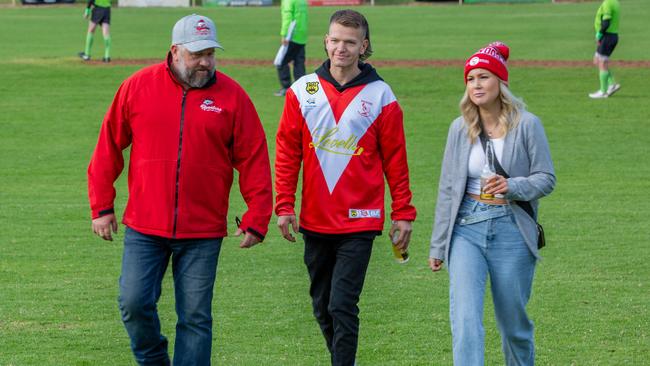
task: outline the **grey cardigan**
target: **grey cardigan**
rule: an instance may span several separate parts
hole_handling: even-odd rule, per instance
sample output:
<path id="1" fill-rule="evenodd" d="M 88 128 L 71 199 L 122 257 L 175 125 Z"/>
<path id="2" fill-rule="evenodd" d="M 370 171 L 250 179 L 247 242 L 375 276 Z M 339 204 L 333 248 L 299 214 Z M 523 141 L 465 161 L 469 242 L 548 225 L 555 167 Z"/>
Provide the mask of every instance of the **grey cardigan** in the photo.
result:
<path id="1" fill-rule="evenodd" d="M 538 208 L 538 199 L 551 193 L 554 188 L 556 180 L 547 139 L 541 121 L 531 113 L 524 111 L 520 122 L 517 127 L 506 134 L 500 164 L 511 177 L 507 180 L 508 192 L 505 196 L 511 206 L 516 223 L 533 255 L 539 259 L 537 244 L 537 229 L 535 221 L 520 207 L 511 201 L 530 201 L 536 216 Z M 442 164 L 433 230 L 430 246 L 430 258 L 441 259 L 448 262 L 449 246 L 458 210 L 465 193 L 471 143 L 467 134 L 467 128 L 463 118 L 459 117 L 450 125 Z"/>

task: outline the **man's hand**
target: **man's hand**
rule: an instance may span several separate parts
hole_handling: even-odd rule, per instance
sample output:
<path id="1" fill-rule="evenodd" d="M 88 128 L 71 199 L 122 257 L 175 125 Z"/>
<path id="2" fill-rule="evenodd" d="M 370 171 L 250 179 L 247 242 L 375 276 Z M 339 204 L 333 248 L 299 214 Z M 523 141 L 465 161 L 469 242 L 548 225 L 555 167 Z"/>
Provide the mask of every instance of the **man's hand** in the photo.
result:
<path id="1" fill-rule="evenodd" d="M 91 13 L 91 9 L 89 8 L 85 8 L 84 13 L 84 18 L 88 19 L 90 17 Z"/>
<path id="2" fill-rule="evenodd" d="M 277 225 L 280 230 L 283 237 L 287 240 L 291 242 L 296 242 L 296 240 L 289 230 L 289 226 L 290 224 L 294 233 L 297 233 L 299 229 L 297 220 L 295 215 L 286 215 L 278 217 Z"/>
<path id="3" fill-rule="evenodd" d="M 289 41 L 285 38 L 283 37 L 281 41 L 281 44 L 287 46 L 289 43 Z"/>
<path id="4" fill-rule="evenodd" d="M 407 249 L 410 241 L 412 229 L 412 225 L 411 221 L 398 220 L 393 222 L 389 232 L 389 236 L 391 241 L 396 247 L 402 251 Z M 400 231 L 395 241 L 393 237 L 396 231 Z"/>
<path id="5" fill-rule="evenodd" d="M 442 267 L 443 261 L 439 259 L 433 258 L 429 258 L 429 266 L 433 272 L 435 272 L 440 271 L 440 270 Z"/>
<path id="6" fill-rule="evenodd" d="M 92 220 L 92 229 L 95 234 L 99 236 L 103 239 L 109 241 L 113 241 L 112 233 L 117 233 L 118 226 L 117 221 L 115 215 L 111 213 Z"/>
<path id="7" fill-rule="evenodd" d="M 241 236 L 241 234 L 245 233 L 244 237 L 240 243 L 239 247 L 242 248 L 250 248 L 259 243 L 260 243 L 260 241 L 258 237 L 253 234 L 246 232 L 240 228 L 238 228 L 236 232 L 233 235 L 237 237 Z"/>

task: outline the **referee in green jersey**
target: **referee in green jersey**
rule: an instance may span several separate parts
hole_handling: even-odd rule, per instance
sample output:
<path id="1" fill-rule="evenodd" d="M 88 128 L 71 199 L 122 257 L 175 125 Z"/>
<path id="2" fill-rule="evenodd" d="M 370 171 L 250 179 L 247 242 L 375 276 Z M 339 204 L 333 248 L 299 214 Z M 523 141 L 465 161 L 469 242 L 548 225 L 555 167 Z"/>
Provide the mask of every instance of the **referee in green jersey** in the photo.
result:
<path id="1" fill-rule="evenodd" d="M 594 93 L 590 93 L 589 98 L 596 99 L 608 98 L 621 88 L 620 84 L 615 82 L 612 73 L 609 69 L 609 59 L 618 42 L 618 34 L 620 11 L 620 7 L 619 0 L 604 0 L 598 9 L 595 20 L 595 24 L 597 48 L 594 58 L 594 64 L 598 66 L 599 70 L 600 89 Z"/>
<path id="2" fill-rule="evenodd" d="M 293 61 L 293 68 L 294 82 L 305 74 L 305 47 L 307 42 L 308 32 L 308 5 L 307 0 L 281 0 L 281 11 L 282 19 L 281 32 L 282 44 L 288 46 L 286 54 L 279 66 L 276 66 L 281 87 L 274 95 L 279 96 L 284 96 L 287 89 L 292 85 L 289 63 Z M 290 23 L 295 21 L 295 25 L 290 39 L 287 39 Z"/>
<path id="3" fill-rule="evenodd" d="M 111 0 L 88 0 L 87 7 L 85 8 L 84 15 L 85 18 L 90 18 L 86 39 L 84 51 L 79 53 L 79 57 L 85 61 L 89 61 L 91 58 L 91 50 L 94 38 L 94 32 L 98 24 L 102 26 L 102 33 L 104 41 L 104 55 L 102 59 L 103 62 L 111 62 L 110 54 L 111 46 L 110 26 L 111 4 Z"/>

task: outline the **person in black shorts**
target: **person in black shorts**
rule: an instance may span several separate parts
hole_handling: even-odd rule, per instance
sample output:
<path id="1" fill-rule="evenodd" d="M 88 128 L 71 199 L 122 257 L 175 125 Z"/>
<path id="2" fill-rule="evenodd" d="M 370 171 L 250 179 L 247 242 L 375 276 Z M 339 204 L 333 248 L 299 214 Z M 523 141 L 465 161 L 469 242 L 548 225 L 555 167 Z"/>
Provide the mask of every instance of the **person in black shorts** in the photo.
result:
<path id="1" fill-rule="evenodd" d="M 85 7 L 84 16 L 86 18 L 90 18 L 90 20 L 86 37 L 85 50 L 79 53 L 79 57 L 85 61 L 89 61 L 91 58 L 91 50 L 94 37 L 94 32 L 98 24 L 102 26 L 102 33 L 104 41 L 104 55 L 102 61 L 105 62 L 111 62 L 110 54 L 111 44 L 110 27 L 111 5 L 110 0 L 89 0 L 86 9 Z"/>
<path id="2" fill-rule="evenodd" d="M 598 91 L 589 94 L 589 98 L 596 99 L 608 98 L 620 89 L 621 85 L 615 82 L 612 73 L 609 68 L 609 58 L 613 52 L 618 42 L 618 31 L 619 25 L 620 5 L 618 0 L 603 0 L 597 12 L 595 24 L 597 48 L 594 57 L 594 64 L 598 66 L 599 70 L 599 75 L 600 87 Z"/>

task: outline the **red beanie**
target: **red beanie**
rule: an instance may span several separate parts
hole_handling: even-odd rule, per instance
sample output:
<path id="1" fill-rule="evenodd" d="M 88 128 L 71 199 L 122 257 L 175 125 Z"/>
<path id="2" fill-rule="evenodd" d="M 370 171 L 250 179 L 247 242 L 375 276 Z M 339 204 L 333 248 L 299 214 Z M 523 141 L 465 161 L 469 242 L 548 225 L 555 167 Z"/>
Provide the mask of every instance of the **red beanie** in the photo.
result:
<path id="1" fill-rule="evenodd" d="M 486 69 L 493 73 L 507 84 L 508 82 L 508 72 L 506 62 L 509 56 L 509 50 L 508 46 L 500 42 L 492 42 L 485 47 L 479 50 L 466 61 L 464 71 L 464 79 L 467 84 L 467 76 L 470 71 L 477 68 Z"/>

